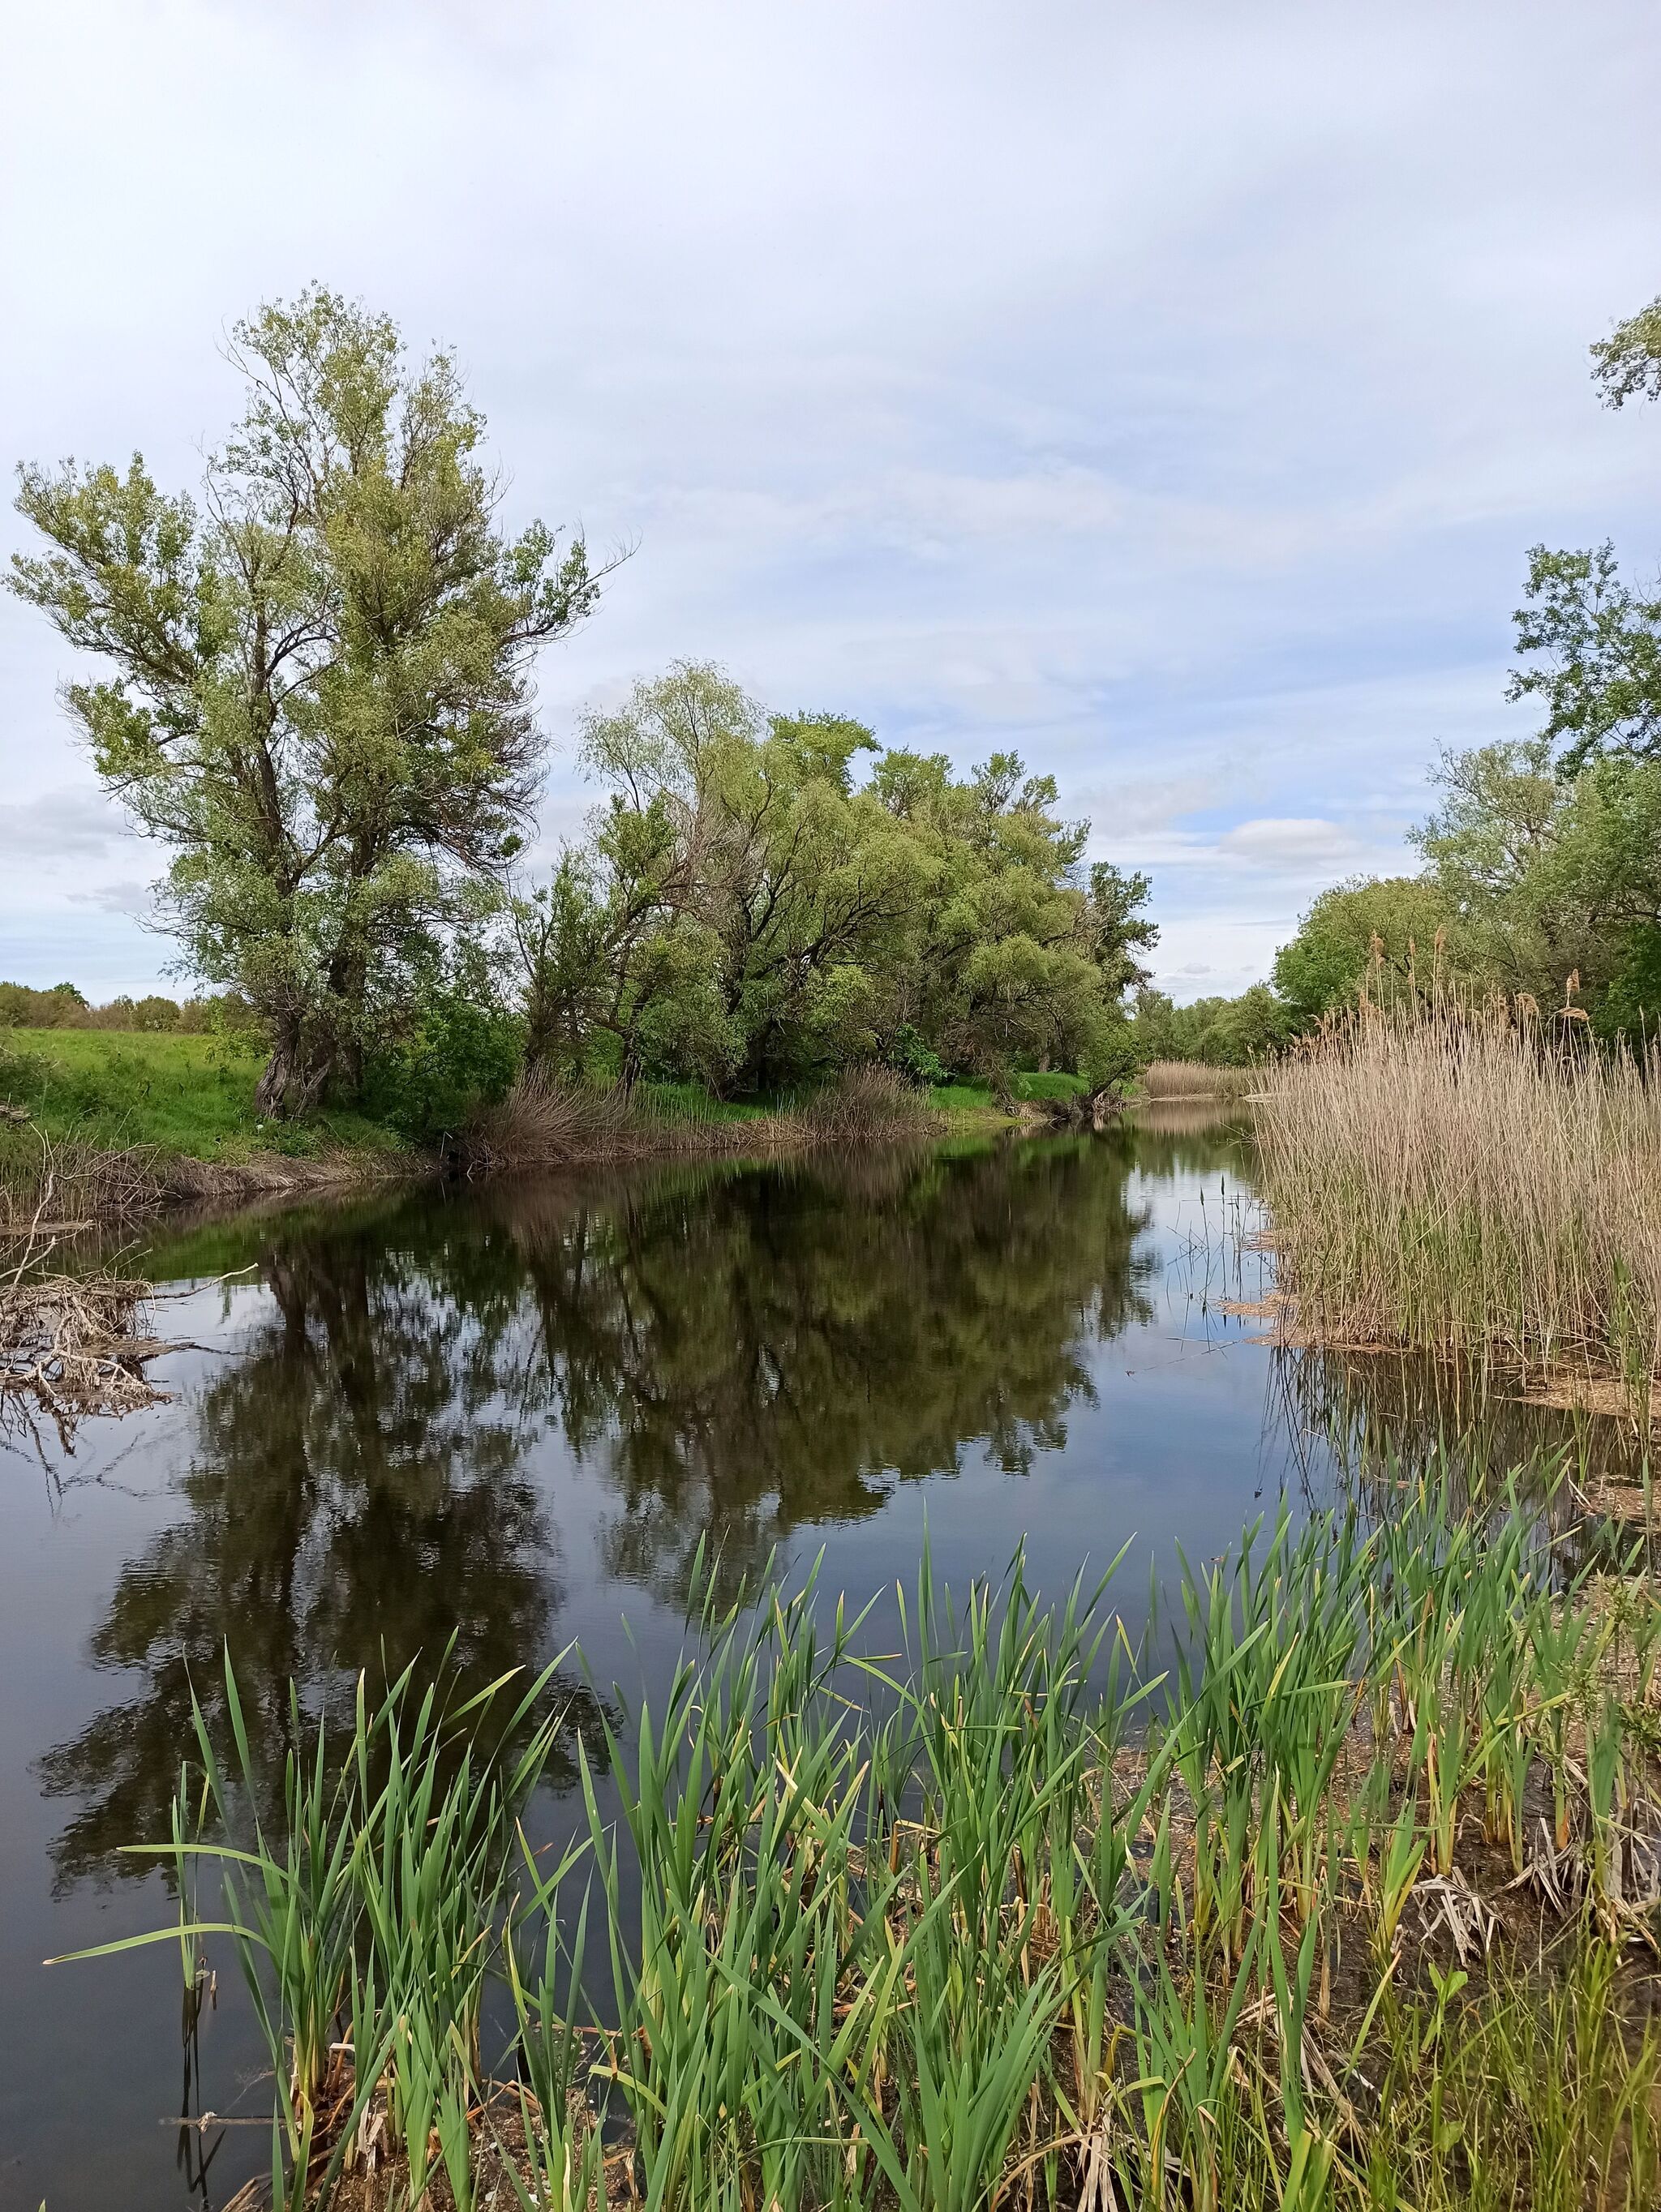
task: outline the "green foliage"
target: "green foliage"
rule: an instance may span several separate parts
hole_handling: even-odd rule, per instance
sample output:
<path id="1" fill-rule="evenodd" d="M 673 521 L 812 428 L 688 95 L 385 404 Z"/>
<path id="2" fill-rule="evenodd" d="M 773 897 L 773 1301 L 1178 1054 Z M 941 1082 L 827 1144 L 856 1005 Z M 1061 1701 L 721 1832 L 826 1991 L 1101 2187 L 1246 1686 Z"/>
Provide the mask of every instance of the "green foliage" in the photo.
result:
<path id="1" fill-rule="evenodd" d="M 1467 973 L 1482 985 L 1532 996 L 1545 1008 L 1561 1002 L 1568 981 L 1601 1028 L 1627 1027 L 1645 1008 L 1645 944 L 1661 917 L 1661 762 L 1615 752 L 1591 759 L 1572 781 L 1553 773 L 1548 742 L 1543 737 L 1524 744 L 1498 745 L 1444 759 L 1440 773 L 1443 802 L 1415 836 L 1428 863 L 1429 879 L 1461 915 L 1459 942 Z"/>
<path id="2" fill-rule="evenodd" d="M 1592 344 L 1593 379 L 1602 386 L 1605 404 L 1618 410 L 1628 398 L 1661 398 L 1661 297 L 1656 298 L 1635 315 L 1616 325 L 1609 338 Z"/>
<path id="3" fill-rule="evenodd" d="M 1652 1039 L 1661 1035 L 1661 928 L 1651 923 L 1635 927 L 1628 936 L 1599 1012 L 1601 1030 L 1607 1036 L 1623 1035 L 1630 1039 Z"/>
<path id="4" fill-rule="evenodd" d="M 1560 754 L 1564 772 L 1573 775 L 1601 753 L 1619 750 L 1643 758 L 1661 758 L 1661 595 L 1635 592 L 1620 579 L 1612 546 L 1607 543 L 1593 550 L 1554 551 L 1542 545 L 1530 550 L 1525 606 L 1516 614 L 1518 647 L 1534 664 L 1513 675 L 1509 697 L 1540 697 L 1547 708 L 1542 736 Z"/>
<path id="5" fill-rule="evenodd" d="M 957 781 L 945 757 L 879 749 L 868 729 L 844 716 L 767 714 L 715 666 L 683 662 L 584 727 L 583 758 L 606 795 L 583 846 L 565 854 L 550 882 L 514 903 L 532 1060 L 568 1077 L 610 1067 L 625 1081 L 694 1079 L 754 1095 L 793 1088 L 847 1064 L 879 1060 L 927 1081 L 1048 1061 L 1082 1066 L 1123 1028 L 1123 994 L 1142 975 L 1135 957 L 1156 934 L 1143 914 L 1147 878 L 1081 863 L 1086 829 L 1057 817 L 1056 785 L 1006 754 Z M 863 783 L 854 769 L 866 753 L 876 756 Z"/>
<path id="6" fill-rule="evenodd" d="M 1257 983 L 1234 999 L 1213 995 L 1178 1008 L 1167 995 L 1145 988 L 1138 993 L 1129 1036 L 1136 1063 L 1142 1067 L 1157 1060 L 1192 1060 L 1219 1066 L 1246 1066 L 1264 1061 L 1283 1048 L 1297 1026 L 1290 1008 L 1266 985 Z"/>
<path id="7" fill-rule="evenodd" d="M 1506 771 L 1525 770 L 1540 787 L 1553 776 L 1576 787 L 1555 804 L 1537 787 L 1521 845 L 1511 853 L 1497 834 L 1489 843 L 1490 875 L 1510 873 L 1522 930 L 1539 929 L 1560 962 L 1567 949 L 1585 954 L 1572 964 L 1606 982 L 1643 964 L 1643 952 L 1625 944 L 1628 933 L 1654 926 L 1661 906 L 1661 793 L 1652 778 L 1661 765 L 1661 594 L 1635 590 L 1621 578 L 1610 544 L 1587 551 L 1531 549 L 1525 605 L 1516 616 L 1518 644 L 1529 664 L 1514 674 L 1509 696 L 1542 699 L 1547 717 L 1533 747 L 1488 749 L 1457 764 L 1469 811 L 1481 769 L 1488 767 L 1488 808 L 1494 830 L 1519 810 L 1500 804 L 1493 786 Z M 1609 406 L 1661 396 L 1661 301 L 1653 301 L 1591 349 L 1596 378 Z M 1624 984 L 1613 1018 L 1618 1025 L 1643 999 Z M 1566 946 L 1566 930 L 1584 941 Z"/>
<path id="8" fill-rule="evenodd" d="M 1365 981 L 1375 999 L 1431 988 L 1437 975 L 1451 981 L 1458 974 L 1461 937 L 1455 902 L 1439 884 L 1420 878 L 1354 878 L 1318 896 L 1301 919 L 1297 936 L 1276 953 L 1273 981 L 1292 1016 L 1301 1026 L 1355 1003 Z"/>
<path id="9" fill-rule="evenodd" d="M 415 1013 L 392 1044 L 373 1056 L 366 1073 L 362 1101 L 366 1112 L 417 1145 L 437 1145 L 460 1130 L 480 1108 L 499 1103 L 510 1087 L 522 1061 L 526 1026 L 520 1015 L 500 1003 L 479 961 L 461 961 L 450 973 L 436 973 L 420 992 Z"/>
<path id="10" fill-rule="evenodd" d="M 1431 981 L 1431 948 L 1441 936 L 1435 978 L 1464 997 L 1498 992 L 1533 1000 L 1544 1011 L 1570 1001 L 1607 1037 L 1652 1030 L 1661 1000 L 1661 963 L 1654 950 L 1661 921 L 1661 595 L 1623 581 L 1609 544 L 1589 550 L 1531 549 L 1524 605 L 1515 616 L 1522 665 L 1513 675 L 1508 696 L 1542 702 L 1545 719 L 1535 738 L 1444 756 L 1438 807 L 1414 836 L 1427 865 L 1422 877 L 1354 882 L 1322 895 L 1276 957 L 1275 980 L 1294 1019 L 1305 1025 L 1353 1000 L 1371 964 L 1376 996 L 1394 997 Z M 1609 404 L 1661 397 L 1661 301 L 1653 301 L 1592 348 L 1594 374 Z"/>
<path id="11" fill-rule="evenodd" d="M 139 1849 L 175 1871 L 178 1922 L 78 1955 L 178 1943 L 188 1982 L 203 1945 L 234 1944 L 270 2056 L 277 2133 L 272 2201 L 324 2204 L 359 2143 L 394 2154 L 377 2183 L 391 2205 L 419 2204 L 440 2163 L 453 2199 L 577 2211 L 603 2193 L 602 2155 L 632 2196 L 666 2212 L 751 2205 L 976 2212 L 1005 2203 L 1138 2205 L 1145 2212 L 1374 2212 L 1377 2207 L 1651 2206 L 1661 2165 L 1661 2039 L 1620 1964 L 1625 1946 L 1650 1939 L 1655 1796 L 1641 1723 L 1661 1623 L 1652 1585 L 1627 1585 L 1615 1620 L 1513 1498 L 1461 1515 L 1445 1477 L 1409 1486 L 1381 1467 L 1396 1505 L 1368 1534 L 1353 1510 L 1248 1528 L 1232 1553 L 1182 1571 L 1176 1676 L 1147 1680 L 1106 1602 L 1110 1578 L 1039 1605 L 1018 1553 L 1002 1584 L 947 1589 L 928 1554 L 876 1649 L 867 1608 L 771 1578 L 724 1600 L 699 1548 L 684 1650 L 636 1716 L 605 1709 L 577 1752 L 580 1832 L 561 1849 L 534 1849 L 532 1793 L 555 1759 L 554 1670 L 522 1686 L 510 1673 L 471 1699 L 404 1678 L 372 1697 L 362 1675 L 344 1739 L 248 1701 L 226 1662 L 222 1705 L 192 1703 L 169 1835 Z M 1494 1844 L 1520 1854 L 1534 1764 L 1570 1819 L 1533 1864 L 1541 1894 L 1516 1943 L 1493 1911 Z M 483 2043 L 486 1976 L 499 1969 L 511 2003 L 507 2138 Z M 1585 1766 L 1561 1720 L 1569 1698 L 1591 1705 Z M 1628 1665 L 1633 1701 L 1576 1686 Z M 223 1880 L 223 1919 L 195 1905 L 202 1874 Z M 263 1816 L 274 1761 L 282 1766 L 278 1817 Z"/>
<path id="12" fill-rule="evenodd" d="M 202 503 L 161 492 L 136 455 L 128 469 L 24 466 L 17 505 L 51 550 L 13 561 L 12 589 L 46 612 L 70 645 L 111 665 L 105 680 L 71 684 L 67 696 L 100 777 L 174 855 L 161 901 L 195 972 L 246 994 L 272 1041 L 259 1104 L 271 1116 L 303 1113 L 330 1089 L 356 1097 L 366 1054 L 400 1027 L 417 986 L 467 915 L 466 893 L 516 849 L 541 763 L 528 680 L 536 649 L 587 612 L 597 590 L 580 541 L 562 554 L 540 523 L 510 541 L 496 526 L 498 488 L 479 453 L 484 427 L 447 354 L 411 368 L 392 322 L 318 288 L 234 327 L 229 354 L 248 377 L 248 406 L 231 440 L 210 464 Z"/>
<path id="13" fill-rule="evenodd" d="M 910 1024 L 900 1024 L 889 1044 L 888 1063 L 911 1080 L 930 1087 L 947 1085 L 951 1073 L 917 1030 Z"/>

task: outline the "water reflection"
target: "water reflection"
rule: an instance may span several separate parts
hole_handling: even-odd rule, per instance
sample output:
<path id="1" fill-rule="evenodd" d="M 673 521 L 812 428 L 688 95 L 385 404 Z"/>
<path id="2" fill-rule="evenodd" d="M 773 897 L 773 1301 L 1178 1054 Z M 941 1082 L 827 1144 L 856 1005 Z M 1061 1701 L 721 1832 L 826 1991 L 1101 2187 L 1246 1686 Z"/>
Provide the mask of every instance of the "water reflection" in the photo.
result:
<path id="1" fill-rule="evenodd" d="M 894 1480 L 953 1474 L 972 1439 L 1007 1473 L 1026 1472 L 1037 1452 L 1065 1449 L 1068 1407 L 1095 1398 L 1087 1349 L 1151 1315 L 1147 1287 L 1159 1261 L 1136 1246 L 1149 1218 L 1086 1140 L 880 1163 L 821 1164 L 783 1175 L 662 1181 L 604 1197 L 579 1188 L 503 1194 L 491 1202 L 522 1272 L 535 1329 L 513 1380 L 518 1405 L 556 1419 L 573 1452 L 600 1467 L 619 1500 L 605 1547 L 610 1573 L 678 1597 L 700 1539 L 715 1549 L 728 1577 L 759 1567 L 770 1548 L 801 1522 L 854 1520 L 878 1509 Z"/>
<path id="2" fill-rule="evenodd" d="M 470 1243 L 432 1234 L 418 1208 L 334 1226 L 278 1222 L 267 1233 L 259 1269 L 273 1310 L 233 1361 L 195 1396 L 188 1464 L 176 1480 L 188 1513 L 157 1534 L 124 1565 L 89 1643 L 93 1666 L 137 1678 L 133 1687 L 39 1762 L 44 1791 L 79 1802 L 53 1852 L 58 1883 L 143 1868 L 115 1856 L 124 1844 L 164 1835 L 179 1759 L 193 1743 L 192 1687 L 213 1724 L 223 1717 L 222 1653 L 228 1639 L 269 1802 L 279 1802 L 290 1680 L 301 1686 L 307 1717 L 344 1707 L 359 1670 L 376 1680 L 422 1653 L 433 1660 L 452 1643 L 459 1683 L 473 1688 L 545 1651 L 561 1595 L 557 1546 L 515 1424 L 493 1411 L 490 1363 L 478 1360 Z M 587 1691 L 563 1682 L 574 1729 L 594 1719 Z"/>
<path id="3" fill-rule="evenodd" d="M 122 1263 L 176 1284 L 252 1271 L 177 1310 L 216 1351 L 178 1369 L 179 1402 L 82 1436 L 74 1488 L 0 1484 L 0 1624 L 9 1696 L 0 1712 L 0 1824 L 11 1948 L 0 1966 L 0 2134 L 21 2163 L 0 2168 L 0 2205 L 119 2201 L 150 2212 L 177 2203 L 179 2183 L 158 2119 L 177 2055 L 131 2022 L 163 2019 L 176 1999 L 177 1960 L 144 1952 L 95 1990 L 40 1975 L 39 1959 L 167 1920 L 167 1899 L 115 1887 L 124 1844 L 164 1835 L 179 1760 L 192 1747 L 192 1686 L 222 1729 L 222 1649 L 232 1644 L 267 1803 L 279 1796 L 291 1678 L 307 1717 L 344 1711 L 355 1676 L 453 1650 L 467 1686 L 552 1657 L 579 1634 L 598 1678 L 652 1691 L 673 1662 L 691 1559 L 703 1541 L 731 1582 L 780 1547 L 798 1572 L 823 1545 L 825 1588 L 863 1597 L 915 1571 L 925 1507 L 937 1570 L 952 1579 L 1001 1567 L 1025 1539 L 1035 1584 L 1053 1592 L 1136 1539 L 1116 1588 L 1135 1642 L 1151 1577 L 1223 1551 L 1256 1513 L 1354 1496 L 1382 1512 L 1445 1440 L 1471 1484 L 1560 1446 L 1587 1478 L 1630 1449 L 1614 1426 L 1548 1413 L 1420 1363 L 1275 1350 L 1224 1303 L 1256 1297 L 1271 1261 L 1239 1237 L 1256 1226 L 1248 1155 L 1236 1133 L 1188 1109 L 1086 1139 L 1043 1139 L 776 1168 L 647 1170 L 478 1193 L 432 1190 L 193 1227 Z M 259 2060 L 230 2004 L 210 2024 L 206 2100 L 222 2111 Z M 599 1752 L 601 1695 L 571 1662 L 554 1686 L 565 1717 L 555 1790 L 569 1784 L 579 1741 Z M 227 2137 L 213 2188 L 229 2197 L 263 2155 L 255 2130 Z M 548 1830 L 577 1814 L 571 1796 L 535 1808 Z M 85 2126 L 86 2080 L 100 2081 L 100 2127 Z"/>
<path id="4" fill-rule="evenodd" d="M 1066 1563 L 1115 1533 L 1101 1470 L 1127 1436 L 1166 1534 L 1213 1550 L 1233 1539 L 1270 1469 L 1290 1468 L 1311 1495 L 1332 1496 L 1366 1437 L 1388 1444 L 1408 1477 L 1469 1421 L 1446 1376 L 1409 1364 L 1253 1350 L 1214 1306 L 1246 1161 L 1235 1134 L 1189 1113 L 1107 1133 L 750 1170 L 725 1164 L 441 1194 L 234 1224 L 154 1252 L 158 1275 L 210 1274 L 252 1255 L 263 1292 L 251 1328 L 178 1411 L 169 1495 L 183 1509 L 132 1549 L 103 1597 L 86 1654 L 122 1691 L 36 1765 L 41 1789 L 75 1808 L 52 1853 L 58 1888 L 117 1870 L 121 1844 L 163 1834 L 179 1759 L 192 1743 L 192 1686 L 217 1723 L 228 1637 L 268 1791 L 278 1791 L 291 1679 L 311 1715 L 344 1705 L 354 1677 L 453 1650 L 465 1686 L 550 1656 L 573 1632 L 565 1620 L 579 1476 L 588 1502 L 581 1573 L 618 1607 L 630 1587 L 672 1612 L 703 1545 L 730 1586 L 800 1528 L 858 1530 L 906 1484 L 959 1477 L 967 1455 L 1007 1478 L 1081 1467 L 1092 1489 Z M 1566 1436 L 1573 1425 L 1501 1404 L 1477 1455 L 1506 1466 Z M 599 1735 L 595 1692 L 566 1673 L 566 1746 Z M 1004 1498 L 988 1535 L 1000 1559 L 1029 1522 L 1024 1504 Z M 1227 1346 L 1238 1381 L 1202 1382 L 1188 1355 Z M 1103 1349 L 1131 1331 L 1148 1340 L 1133 1360 L 1109 1367 Z M 1198 1508 L 1194 1461 L 1215 1472 Z M 1110 1429 L 1098 1416 L 1107 1381 L 1116 1393 Z M 1093 1422 L 1089 1450 L 1074 1448 L 1077 1423 Z M 1158 1193 L 1187 1195 L 1154 1221 Z"/>

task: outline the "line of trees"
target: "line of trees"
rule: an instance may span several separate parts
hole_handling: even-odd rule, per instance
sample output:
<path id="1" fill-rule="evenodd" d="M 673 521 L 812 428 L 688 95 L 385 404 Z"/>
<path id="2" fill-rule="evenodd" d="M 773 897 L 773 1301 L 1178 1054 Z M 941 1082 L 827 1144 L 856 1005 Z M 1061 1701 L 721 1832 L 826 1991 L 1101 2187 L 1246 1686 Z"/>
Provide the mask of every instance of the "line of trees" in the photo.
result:
<path id="1" fill-rule="evenodd" d="M 581 758 L 605 793 L 586 841 L 563 854 L 549 884 L 513 904 L 514 928 L 525 975 L 529 1059 L 568 1078 L 605 1068 L 622 1078 L 689 1079 L 751 1094 L 778 1090 L 855 1060 L 883 1060 L 922 1079 L 1055 1064 L 1105 1081 L 1129 1068 L 1125 993 L 1144 976 L 1136 957 L 1156 933 L 1141 912 L 1148 880 L 1082 860 L 1089 825 L 1062 819 L 1053 779 L 1029 775 L 1014 754 L 997 754 L 967 778 L 955 779 L 946 757 L 882 747 L 868 727 L 842 715 L 766 713 L 715 666 L 683 662 L 584 727 Z"/>
<path id="2" fill-rule="evenodd" d="M 233 994 L 177 1000 L 161 994 L 120 994 L 103 1003 L 92 1003 L 75 984 L 66 981 L 44 989 L 0 981 L 0 1028 L 76 1029 L 150 1033 L 205 1034 L 246 1027 L 252 1018 L 246 1004 Z"/>
<path id="3" fill-rule="evenodd" d="M 527 1062 L 567 1079 L 681 1079 L 755 1094 L 876 1060 L 924 1079 L 1058 1065 L 1107 1083 L 1135 1067 L 1126 994 L 1145 981 L 1147 878 L 1084 862 L 1088 825 L 1061 817 L 1055 784 L 1005 753 L 958 778 L 946 757 L 889 747 L 841 714 L 766 712 L 714 665 L 681 663 L 583 728 L 582 759 L 601 794 L 588 830 L 538 885 L 520 876 L 546 750 L 531 688 L 535 655 L 593 610 L 605 571 L 540 522 L 510 538 L 499 525 L 501 483 L 483 459 L 484 425 L 448 354 L 411 362 L 391 319 L 316 288 L 234 326 L 228 352 L 247 381 L 246 410 L 193 497 L 161 491 L 143 465 L 21 468 L 18 505 L 47 548 L 12 560 L 11 587 L 109 672 L 64 694 L 101 781 L 172 854 L 159 905 L 188 972 L 245 1001 L 271 1042 L 255 1103 L 271 1119 L 387 1097 L 443 1121 Z"/>

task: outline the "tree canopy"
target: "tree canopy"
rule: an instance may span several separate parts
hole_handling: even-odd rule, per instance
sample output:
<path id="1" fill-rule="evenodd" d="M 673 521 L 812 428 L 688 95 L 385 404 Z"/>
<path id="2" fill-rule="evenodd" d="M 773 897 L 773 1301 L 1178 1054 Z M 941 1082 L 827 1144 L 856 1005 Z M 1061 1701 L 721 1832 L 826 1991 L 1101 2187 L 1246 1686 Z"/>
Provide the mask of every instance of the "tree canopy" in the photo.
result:
<path id="1" fill-rule="evenodd" d="M 1542 1006 L 1573 1003 L 1606 1036 L 1652 1032 L 1661 1018 L 1661 592 L 1624 580 L 1609 544 L 1591 550 L 1531 550 L 1524 605 L 1515 617 L 1521 664 L 1509 686 L 1512 699 L 1541 701 L 1544 717 L 1533 738 L 1445 755 L 1436 772 L 1437 805 L 1413 836 L 1426 864 L 1420 877 L 1352 881 L 1318 896 L 1275 960 L 1275 978 L 1290 1018 L 1303 1024 L 1353 1000 L 1370 975 L 1385 989 L 1422 984 L 1434 975 L 1461 991 L 1506 993 Z M 1661 298 L 1592 347 L 1593 373 L 1608 405 L 1661 398 Z"/>
<path id="2" fill-rule="evenodd" d="M 1083 859 L 1087 825 L 1061 819 L 1055 783 L 1002 753 L 960 780 L 946 757 L 883 747 L 864 725 L 837 714 L 769 714 L 714 665 L 683 661 L 583 726 L 581 757 L 603 794 L 585 840 L 564 852 L 550 879 L 515 904 L 532 1058 L 570 1076 L 601 1066 L 624 1078 L 697 1079 L 753 1092 L 789 1085 L 847 1060 L 879 1059 L 919 1073 L 959 1070 L 989 1076 L 1021 1063 L 1105 1067 L 1126 1027 L 1125 994 L 1143 975 L 1135 956 L 1156 937 L 1143 913 L 1148 881 Z"/>

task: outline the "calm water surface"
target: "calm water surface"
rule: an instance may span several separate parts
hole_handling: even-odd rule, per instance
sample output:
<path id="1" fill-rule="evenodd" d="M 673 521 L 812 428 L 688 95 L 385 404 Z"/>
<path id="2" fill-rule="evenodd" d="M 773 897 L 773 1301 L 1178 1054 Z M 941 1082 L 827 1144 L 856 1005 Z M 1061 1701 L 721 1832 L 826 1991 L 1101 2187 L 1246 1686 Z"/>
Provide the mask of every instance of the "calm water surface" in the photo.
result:
<path id="1" fill-rule="evenodd" d="M 455 1644 L 457 1665 L 475 1680 L 560 1655 L 567 1726 L 539 1821 L 551 1832 L 570 1818 L 573 1747 L 672 1663 L 697 1547 L 713 1546 L 729 1578 L 778 1558 L 861 1598 L 916 1573 L 926 1526 L 937 1570 L 955 1582 L 1001 1570 L 1024 1540 L 1034 1579 L 1053 1592 L 1135 1540 L 1114 1590 L 1133 1635 L 1144 1626 L 1151 1569 L 1223 1552 L 1252 1513 L 1333 1492 L 1332 1421 L 1370 1412 L 1415 1446 L 1439 1415 L 1401 1370 L 1272 1353 L 1222 1302 L 1258 1294 L 1265 1262 L 1233 1234 L 1251 1221 L 1248 1157 L 1229 1130 L 1142 1126 L 1092 1139 L 1050 1139 L 760 1169 L 653 1170 L 246 1218 L 162 1237 L 136 1264 L 181 1295 L 162 1326 L 204 1346 L 165 1363 L 173 1402 L 120 1423 L 83 1426 L 72 1452 L 12 1433 L 0 1469 L 0 2198 L 3 2212 L 219 2206 L 270 2159 L 264 2124 L 179 2134 L 180 2107 L 265 2122 L 270 2094 L 228 1948 L 217 1955 L 222 1998 L 192 2053 L 181 2043 L 178 1954 L 169 1948 L 43 1970 L 46 1956 L 167 1923 L 173 1909 L 162 1880 L 119 1848 L 165 1837 L 179 1760 L 191 1747 L 191 1685 L 216 1711 L 226 1643 L 274 1787 L 290 1678 L 309 1711 L 348 1708 L 354 1675 Z M 1552 1432 L 1518 1422 L 1518 1449 Z"/>

